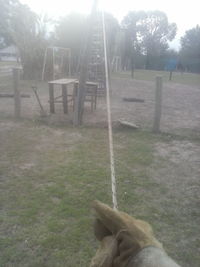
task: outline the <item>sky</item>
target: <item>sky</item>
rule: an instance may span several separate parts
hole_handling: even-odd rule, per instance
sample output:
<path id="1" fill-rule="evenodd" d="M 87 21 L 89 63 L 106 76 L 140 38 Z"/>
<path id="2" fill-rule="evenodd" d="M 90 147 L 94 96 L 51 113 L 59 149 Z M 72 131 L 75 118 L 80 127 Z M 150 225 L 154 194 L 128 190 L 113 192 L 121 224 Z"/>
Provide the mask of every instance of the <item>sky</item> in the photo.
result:
<path id="1" fill-rule="evenodd" d="M 149 1 L 141 0 L 133 1 L 135 0 L 99 0 L 99 8 L 111 13 L 117 18 L 120 22 L 123 18 L 129 11 L 142 10 L 159 10 L 163 11 L 167 14 L 169 22 L 174 22 L 177 24 L 178 30 L 176 38 L 169 46 L 175 49 L 178 49 L 180 45 L 179 42 L 180 37 L 184 35 L 185 31 L 190 29 L 194 27 L 198 24 L 200 25 L 200 0 L 193 0 L 187 1 L 181 0 L 170 0 L 166 1 L 160 0 L 153 0 Z M 26 4 L 34 11 L 38 13 L 48 14 L 50 16 L 56 18 L 63 16 L 72 12 L 76 12 L 86 14 L 90 12 L 93 0 L 20 0 L 20 2 Z"/>

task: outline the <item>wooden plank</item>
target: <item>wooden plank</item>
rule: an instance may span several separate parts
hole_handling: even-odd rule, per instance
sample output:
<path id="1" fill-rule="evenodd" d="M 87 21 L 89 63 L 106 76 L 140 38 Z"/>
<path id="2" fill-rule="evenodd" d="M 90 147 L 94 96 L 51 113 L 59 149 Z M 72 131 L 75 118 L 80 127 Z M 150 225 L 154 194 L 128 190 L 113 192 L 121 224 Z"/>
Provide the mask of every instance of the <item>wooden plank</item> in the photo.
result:
<path id="1" fill-rule="evenodd" d="M 21 114 L 21 100 L 18 85 L 19 87 L 20 73 L 20 69 L 16 68 L 13 68 L 13 79 L 14 95 L 14 108 L 15 118 L 20 118 Z"/>
<path id="2" fill-rule="evenodd" d="M 49 97 L 50 109 L 50 113 L 55 113 L 55 109 L 54 98 L 54 84 L 49 83 Z"/>
<path id="3" fill-rule="evenodd" d="M 33 86 L 31 87 L 34 93 L 38 103 L 40 107 L 41 114 L 42 116 L 46 116 L 46 113 L 43 107 L 38 94 L 37 91 L 37 87 L 35 86 Z"/>
<path id="4" fill-rule="evenodd" d="M 0 98 L 14 98 L 14 94 L 4 93 L 0 93 Z M 26 94 L 20 94 L 20 98 L 30 98 L 30 95 Z"/>
<path id="5" fill-rule="evenodd" d="M 56 80 L 50 81 L 47 83 L 51 84 L 64 85 L 62 84 L 66 85 L 71 84 L 77 82 L 77 79 L 60 79 Z"/>
<path id="6" fill-rule="evenodd" d="M 98 88 L 98 83 L 97 82 L 87 81 L 86 80 L 86 85 L 91 86 L 97 86 Z M 77 84 L 79 84 L 79 81 L 77 80 L 74 82 Z"/>
<path id="7" fill-rule="evenodd" d="M 155 100 L 155 112 L 154 117 L 153 132 L 155 133 L 159 133 L 160 131 L 160 125 L 162 109 L 162 86 L 163 82 L 162 80 L 162 76 L 157 76 L 156 79 L 156 83 Z"/>
<path id="8" fill-rule="evenodd" d="M 129 97 L 125 97 L 124 96 L 123 101 L 130 102 L 137 102 L 144 103 L 144 99 L 135 98 Z"/>
<path id="9" fill-rule="evenodd" d="M 123 126 L 135 129 L 138 129 L 139 128 L 136 124 L 128 122 L 129 121 L 119 120 L 119 123 Z"/>
<path id="10" fill-rule="evenodd" d="M 63 84 L 62 87 L 62 95 L 63 109 L 64 113 L 67 114 L 68 112 L 68 105 L 67 90 L 67 86 Z"/>

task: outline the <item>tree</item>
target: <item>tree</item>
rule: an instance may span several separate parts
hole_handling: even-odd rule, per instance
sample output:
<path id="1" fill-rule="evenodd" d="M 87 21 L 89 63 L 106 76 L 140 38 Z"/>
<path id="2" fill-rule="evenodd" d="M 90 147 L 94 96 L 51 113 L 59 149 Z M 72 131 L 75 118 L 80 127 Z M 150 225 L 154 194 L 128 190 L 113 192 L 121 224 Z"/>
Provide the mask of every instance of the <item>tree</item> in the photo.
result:
<path id="1" fill-rule="evenodd" d="M 152 68 L 156 68 L 157 63 L 158 65 L 159 57 L 168 49 L 168 41 L 171 41 L 175 37 L 177 28 L 175 23 L 169 23 L 167 16 L 164 12 L 158 11 L 149 11 L 147 12 L 141 11 L 137 12 L 130 12 L 124 19 L 122 26 L 126 29 L 129 36 L 132 51 L 136 51 L 139 50 L 141 54 L 146 55 L 146 69 Z"/>
<path id="2" fill-rule="evenodd" d="M 139 21 L 138 28 L 138 38 L 140 41 L 143 51 L 146 56 L 146 68 L 148 69 L 152 68 L 156 68 L 156 59 L 159 60 L 159 58 L 168 48 L 168 41 L 172 41 L 174 38 L 176 34 L 177 27 L 175 23 L 169 24 L 167 16 L 164 12 L 158 11 L 148 11 L 150 12 L 146 12 L 146 16 Z"/>
<path id="3" fill-rule="evenodd" d="M 0 46 L 3 47 L 12 43 L 13 43 L 12 37 L 10 34 L 11 27 L 10 22 L 12 18 L 14 8 L 19 5 L 19 4 L 18 0 L 0 0 L 0 39 Z"/>
<path id="4" fill-rule="evenodd" d="M 4 46 L 10 44 L 14 44 L 18 47 L 21 61 L 23 69 L 23 74 L 25 79 L 33 79 L 41 77 L 42 63 L 45 49 L 47 45 L 46 30 L 45 26 L 47 22 L 46 18 L 40 17 L 29 9 L 27 5 L 23 5 L 17 0 L 0 0 L 1 7 L 0 12 L 0 37 L 2 41 L 1 45 Z"/>
<path id="5" fill-rule="evenodd" d="M 186 31 L 185 35 L 181 38 L 181 46 L 180 55 L 181 63 L 189 70 L 193 72 L 200 72 L 200 27 L 198 24 L 197 26 L 187 31 Z"/>
<path id="6" fill-rule="evenodd" d="M 111 62 L 113 58 L 114 55 L 115 57 L 116 48 L 117 50 L 116 44 L 116 40 L 118 32 L 119 34 L 120 28 L 119 24 L 117 20 L 113 15 L 109 13 L 105 13 L 105 25 L 107 41 L 107 45 L 108 55 Z"/>
<path id="7" fill-rule="evenodd" d="M 122 22 L 123 40 L 122 39 L 123 44 L 122 53 L 122 69 L 126 69 L 130 67 L 130 65 L 136 65 L 137 67 L 138 59 L 137 61 L 138 55 L 141 55 L 141 48 L 139 45 L 138 38 L 137 40 L 138 25 L 137 25 L 140 19 L 144 17 L 145 13 L 146 12 L 141 11 L 137 12 L 135 11 L 131 11 L 125 17 Z"/>
<path id="8" fill-rule="evenodd" d="M 71 62 L 72 66 L 72 72 L 76 72 L 78 63 L 79 61 L 80 53 L 83 43 L 84 38 L 86 33 L 86 17 L 80 14 L 76 13 L 72 13 L 60 19 L 57 23 L 53 37 L 55 45 L 71 49 L 72 58 Z"/>
<path id="9" fill-rule="evenodd" d="M 45 16 L 44 18 L 40 17 L 29 9 L 26 5 L 21 5 L 15 7 L 10 23 L 11 27 L 10 32 L 12 39 L 18 48 L 19 50 L 22 65 L 23 69 L 23 73 L 24 79 L 37 79 L 41 78 L 42 67 L 44 55 L 45 50 L 47 46 L 46 27 L 45 27 L 47 22 Z"/>
<path id="10" fill-rule="evenodd" d="M 86 30 L 88 21 L 88 18 L 80 14 L 76 13 L 72 13 L 60 19 L 57 24 L 55 30 L 54 39 L 54 43 L 59 46 L 71 48 L 72 58 L 72 72 L 76 72 L 80 56 L 81 51 L 86 34 Z M 117 32 L 119 29 L 119 25 L 117 20 L 110 14 L 106 12 L 105 17 L 106 31 L 107 37 L 108 49 L 108 53 L 111 59 L 113 56 L 115 44 L 115 40 Z M 101 14 L 97 14 L 97 16 L 101 16 Z M 101 24 L 101 19 L 100 22 Z"/>

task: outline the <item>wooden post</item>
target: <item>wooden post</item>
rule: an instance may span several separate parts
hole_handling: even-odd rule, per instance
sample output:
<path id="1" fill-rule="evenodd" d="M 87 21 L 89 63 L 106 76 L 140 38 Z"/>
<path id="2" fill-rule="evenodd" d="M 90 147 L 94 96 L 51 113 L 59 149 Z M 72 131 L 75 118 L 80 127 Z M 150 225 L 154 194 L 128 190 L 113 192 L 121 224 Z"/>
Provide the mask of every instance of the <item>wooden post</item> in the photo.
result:
<path id="1" fill-rule="evenodd" d="M 45 52 L 43 65 L 42 76 L 42 81 L 44 81 L 44 75 L 46 63 L 47 56 L 47 52 L 48 48 L 46 48 Z"/>
<path id="2" fill-rule="evenodd" d="M 68 76 L 71 77 L 71 50 L 67 50 L 69 51 L 69 59 L 68 68 L 69 68 L 68 72 Z"/>
<path id="3" fill-rule="evenodd" d="M 73 124 L 74 126 L 78 126 L 82 124 L 84 108 L 84 104 L 86 91 L 86 79 L 87 75 L 88 63 L 90 48 L 90 41 L 91 37 L 88 33 L 92 31 L 88 29 L 88 32 L 84 46 L 85 46 L 83 50 L 83 57 L 80 68 L 80 74 L 79 83 L 77 89 L 77 94 L 75 98 L 74 105 L 74 109 Z"/>
<path id="4" fill-rule="evenodd" d="M 52 57 L 53 61 L 53 80 L 55 80 L 55 50 L 53 46 L 52 49 L 52 55 L 53 59 Z"/>
<path id="5" fill-rule="evenodd" d="M 134 59 L 134 50 L 131 55 L 131 74 L 132 80 L 134 77 L 135 68 Z"/>
<path id="6" fill-rule="evenodd" d="M 49 97 L 50 109 L 50 113 L 55 113 L 54 97 L 54 85 L 50 83 L 49 84 Z"/>
<path id="7" fill-rule="evenodd" d="M 172 76 L 173 72 L 172 69 L 169 74 L 169 81 L 173 80 L 172 79 Z"/>
<path id="8" fill-rule="evenodd" d="M 68 112 L 68 106 L 67 91 L 67 86 L 63 84 L 62 87 L 62 94 L 63 108 L 64 113 L 67 114 Z"/>
<path id="9" fill-rule="evenodd" d="M 98 85 L 95 86 L 95 92 L 94 90 L 95 96 L 95 102 L 94 107 L 95 105 L 95 109 L 96 111 L 97 103 L 97 95 Z"/>
<path id="10" fill-rule="evenodd" d="M 160 131 L 161 111 L 162 113 L 162 86 L 163 82 L 162 80 L 162 76 L 157 76 L 156 79 L 156 83 L 155 100 L 155 112 L 154 119 L 153 132 L 155 133 L 159 133 Z"/>
<path id="11" fill-rule="evenodd" d="M 86 80 L 88 68 L 89 58 L 90 53 L 91 49 L 91 41 L 92 35 L 91 37 L 93 22 L 96 15 L 97 5 L 97 0 L 93 0 L 93 5 L 90 16 L 88 20 L 84 45 L 83 50 L 83 55 L 80 66 L 80 75 L 79 84 L 77 90 L 77 95 L 75 99 L 73 122 L 74 126 L 78 126 L 82 124 L 83 119 L 84 105 L 86 90 Z"/>
<path id="12" fill-rule="evenodd" d="M 75 103 L 77 100 L 78 85 L 78 84 L 79 83 L 74 83 L 73 87 L 74 85 L 73 92 L 73 112 L 75 109 Z"/>
<path id="13" fill-rule="evenodd" d="M 134 77 L 135 67 L 134 63 L 132 66 L 131 64 L 131 76 L 133 80 Z"/>
<path id="14" fill-rule="evenodd" d="M 13 79 L 14 95 L 14 106 L 15 118 L 18 119 L 20 118 L 21 114 L 21 102 L 20 93 L 18 87 L 19 87 L 20 73 L 20 69 L 16 68 L 13 68 Z"/>

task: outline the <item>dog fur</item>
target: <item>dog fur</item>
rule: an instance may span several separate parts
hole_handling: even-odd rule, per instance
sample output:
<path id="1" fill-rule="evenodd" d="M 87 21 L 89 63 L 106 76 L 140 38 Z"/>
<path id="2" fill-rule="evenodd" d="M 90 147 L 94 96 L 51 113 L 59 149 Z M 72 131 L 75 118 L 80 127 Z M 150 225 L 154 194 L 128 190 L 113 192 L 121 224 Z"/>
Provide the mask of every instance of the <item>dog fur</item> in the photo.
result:
<path id="1" fill-rule="evenodd" d="M 136 219 L 123 212 L 117 211 L 112 209 L 108 206 L 98 201 L 94 201 L 94 208 L 96 212 L 96 219 L 94 227 L 95 237 L 102 243 L 91 263 L 90 267 L 181 267 L 173 261 L 166 253 L 163 248 L 161 243 L 155 238 L 151 226 L 147 222 Z"/>

